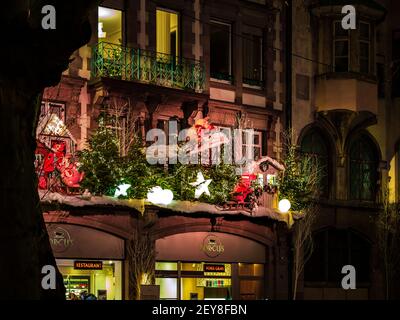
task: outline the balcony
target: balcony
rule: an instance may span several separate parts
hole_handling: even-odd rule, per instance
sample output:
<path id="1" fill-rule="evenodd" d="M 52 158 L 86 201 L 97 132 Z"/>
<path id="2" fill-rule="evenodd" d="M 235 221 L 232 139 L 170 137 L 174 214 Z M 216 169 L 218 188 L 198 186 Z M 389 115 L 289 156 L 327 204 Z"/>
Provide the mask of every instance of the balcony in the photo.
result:
<path id="1" fill-rule="evenodd" d="M 98 78 L 105 77 L 115 79 L 145 83 L 160 86 L 202 93 L 205 88 L 205 66 L 203 62 L 179 57 L 147 50 L 131 48 L 105 42 L 101 42 L 93 48 L 92 63 L 92 78 Z"/>
<path id="2" fill-rule="evenodd" d="M 327 111 L 331 110 L 344 109 L 356 112 L 364 111 L 368 111 L 376 115 L 378 111 L 378 89 L 376 80 L 357 73 L 328 73 L 316 77 L 316 106 L 319 111 Z"/>

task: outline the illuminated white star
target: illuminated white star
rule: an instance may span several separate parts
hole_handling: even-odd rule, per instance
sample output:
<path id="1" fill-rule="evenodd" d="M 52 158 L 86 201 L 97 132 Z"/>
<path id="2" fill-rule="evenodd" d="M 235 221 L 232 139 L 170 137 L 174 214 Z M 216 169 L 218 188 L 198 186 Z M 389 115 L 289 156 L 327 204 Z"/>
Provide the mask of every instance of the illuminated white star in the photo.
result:
<path id="1" fill-rule="evenodd" d="M 213 179 L 209 179 L 205 180 L 203 174 L 200 172 L 197 173 L 197 178 L 196 182 L 193 182 L 189 184 L 196 187 L 197 187 L 195 191 L 195 198 L 197 199 L 204 193 L 209 196 L 210 196 L 210 193 L 208 187 L 212 180 Z"/>
<path id="2" fill-rule="evenodd" d="M 117 197 L 121 195 L 123 196 L 127 196 L 127 190 L 132 186 L 129 184 L 122 184 L 118 186 L 115 192 L 114 197 Z"/>

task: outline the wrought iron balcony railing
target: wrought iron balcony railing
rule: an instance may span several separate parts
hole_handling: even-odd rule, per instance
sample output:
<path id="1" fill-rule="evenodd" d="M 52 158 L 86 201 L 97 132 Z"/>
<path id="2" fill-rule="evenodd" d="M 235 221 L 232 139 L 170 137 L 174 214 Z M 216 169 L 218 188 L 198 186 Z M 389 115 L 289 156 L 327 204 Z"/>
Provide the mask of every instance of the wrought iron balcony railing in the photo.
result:
<path id="1" fill-rule="evenodd" d="M 130 81 L 137 81 L 156 85 L 200 92 L 204 91 L 205 81 L 205 64 L 199 61 L 161 53 L 145 50 L 125 47 L 118 45 L 104 42 L 100 42 L 93 48 L 92 63 L 92 75 L 94 78 L 101 77 L 107 77 Z"/>

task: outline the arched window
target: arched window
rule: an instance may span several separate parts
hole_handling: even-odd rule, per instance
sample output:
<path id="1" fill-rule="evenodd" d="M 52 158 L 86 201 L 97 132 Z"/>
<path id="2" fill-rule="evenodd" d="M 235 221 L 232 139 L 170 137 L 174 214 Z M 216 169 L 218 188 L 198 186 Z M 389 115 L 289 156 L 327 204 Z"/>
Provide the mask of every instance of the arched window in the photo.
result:
<path id="1" fill-rule="evenodd" d="M 312 156 L 318 167 L 320 172 L 320 181 L 319 181 L 321 193 L 320 195 L 323 197 L 328 197 L 329 193 L 329 150 L 324 138 L 323 137 L 318 130 L 311 130 L 302 140 L 301 145 L 301 149 L 302 153 Z"/>
<path id="2" fill-rule="evenodd" d="M 366 283 L 370 282 L 370 259 L 371 247 L 370 243 L 356 233 L 350 230 L 341 230 L 332 228 L 318 232 L 313 235 L 313 241 L 314 249 L 310 258 L 305 265 L 304 281 L 309 282 L 321 282 L 335 284 L 339 287 L 343 276 L 341 272 L 343 266 L 348 265 L 354 266 L 357 272 L 357 282 Z"/>
<path id="3" fill-rule="evenodd" d="M 365 200 L 374 201 L 377 189 L 378 171 L 378 159 L 376 149 L 373 143 L 366 136 L 361 136 L 352 142 L 350 146 L 349 155 L 350 160 L 349 171 L 350 199 L 357 200 Z"/>

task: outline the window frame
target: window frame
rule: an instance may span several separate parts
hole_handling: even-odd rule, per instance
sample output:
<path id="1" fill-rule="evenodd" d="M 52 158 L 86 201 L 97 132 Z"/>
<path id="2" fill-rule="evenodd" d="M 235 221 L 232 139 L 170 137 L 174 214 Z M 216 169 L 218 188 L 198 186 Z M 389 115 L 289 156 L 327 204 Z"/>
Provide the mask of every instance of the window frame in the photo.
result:
<path id="1" fill-rule="evenodd" d="M 177 39 L 176 40 L 177 44 L 177 48 L 175 56 L 175 60 L 177 60 L 182 56 L 181 53 L 182 48 L 181 37 L 181 13 L 178 11 L 164 7 L 160 6 L 157 6 L 155 11 L 156 13 L 156 29 L 155 31 L 156 37 L 155 41 L 157 46 L 157 11 L 163 11 L 172 14 L 176 14 L 177 16 L 177 30 L 176 35 Z M 166 54 L 164 53 L 156 51 L 158 57 L 158 54 Z M 174 56 L 172 55 L 174 54 L 170 53 L 166 55 Z"/>
<path id="2" fill-rule="evenodd" d="M 353 138 L 349 146 L 347 152 L 348 156 L 347 175 L 348 184 L 347 182 L 348 191 L 348 199 L 352 201 L 375 203 L 376 199 L 379 189 L 378 183 L 379 179 L 379 158 L 378 151 L 374 143 L 370 137 L 363 135 Z M 355 197 L 353 193 L 353 183 L 355 183 L 357 179 L 353 179 L 351 175 L 351 171 L 353 173 L 352 164 L 355 163 L 359 166 L 357 168 L 359 173 L 361 167 L 367 164 L 375 164 L 375 181 L 368 181 L 371 183 L 370 187 L 373 188 L 372 191 L 371 198 L 367 199 L 362 198 L 363 188 L 363 177 L 359 177 L 360 182 L 357 186 L 357 196 Z M 352 151 L 354 147 L 360 148 L 360 142 L 361 143 L 366 144 L 368 147 L 371 146 L 370 154 L 374 158 L 373 160 L 357 159 L 352 159 Z M 359 148 L 358 153 L 360 155 L 360 150 Z M 355 146 L 356 143 L 359 146 Z M 372 187 L 372 182 L 374 184 Z"/>
<path id="3" fill-rule="evenodd" d="M 125 21 L 126 17 L 125 14 L 125 10 L 119 6 L 113 6 L 99 5 L 98 4 L 97 9 L 98 11 L 100 7 L 107 9 L 108 9 L 121 12 L 121 44 L 117 44 L 111 43 L 117 46 L 125 46 L 126 44 L 126 36 Z M 98 37 L 98 25 L 100 21 L 100 18 L 97 14 L 97 30 L 96 34 L 97 40 L 97 44 L 101 42 L 110 43 L 110 42 L 102 40 Z"/>
<path id="4" fill-rule="evenodd" d="M 365 74 L 370 74 L 371 72 L 371 24 L 367 22 L 363 21 L 359 21 L 359 42 L 358 40 L 359 59 L 358 64 L 359 62 L 359 72 Z M 361 43 L 369 45 L 368 46 L 368 55 L 367 64 L 368 68 L 367 72 L 361 70 L 361 59 L 366 59 L 361 56 Z M 364 38 L 361 38 L 361 36 L 360 32 L 361 28 L 360 29 L 361 24 L 367 25 L 368 27 L 368 39 Z"/>
<path id="5" fill-rule="evenodd" d="M 233 84 L 234 79 L 233 75 L 232 60 L 233 62 L 232 55 L 233 57 L 232 42 L 233 44 L 232 37 L 232 23 L 225 22 L 217 19 L 218 18 L 214 18 L 210 19 L 210 25 L 214 24 L 228 26 L 229 28 L 229 57 L 229 72 L 227 76 L 231 79 L 229 80 L 225 80 L 212 77 L 211 66 L 211 62 L 210 65 L 210 79 L 212 82 L 216 82 L 228 84 Z M 210 44 L 210 62 L 212 58 L 211 55 L 211 42 Z M 210 36 L 210 41 L 211 39 L 211 34 Z"/>
<path id="6" fill-rule="evenodd" d="M 45 100 L 41 101 L 41 108 L 39 116 L 40 119 L 45 117 L 49 112 L 52 113 L 52 107 L 56 107 L 60 109 L 60 117 L 59 114 L 55 113 L 59 118 L 59 119 L 65 123 L 66 121 L 66 104 L 62 102 L 57 102 Z"/>
<path id="7" fill-rule="evenodd" d="M 246 39 L 247 40 L 254 42 L 254 39 L 248 38 L 247 37 L 247 36 L 251 36 L 253 38 L 259 38 L 260 42 L 260 62 L 259 66 L 260 72 L 260 79 L 248 79 L 247 77 L 247 80 L 254 81 L 258 81 L 260 85 L 255 85 L 249 84 L 245 82 L 244 71 L 245 67 L 244 60 L 244 50 L 242 49 L 242 55 L 243 64 L 242 69 L 243 67 L 242 74 L 242 83 L 243 87 L 261 90 L 264 86 L 264 58 L 263 54 L 264 50 L 264 39 L 262 31 L 260 27 L 261 32 L 261 36 L 259 36 L 255 34 L 248 33 L 244 33 L 243 35 Z M 245 43 L 243 40 L 243 47 Z"/>
<path id="8" fill-rule="evenodd" d="M 253 138 L 253 143 L 249 144 L 246 144 L 246 140 L 245 138 L 243 142 L 243 134 L 247 131 L 252 129 L 243 129 L 242 135 L 241 136 L 242 156 L 248 155 L 247 154 L 247 148 L 252 147 L 253 149 L 254 160 L 256 161 L 262 158 L 263 153 L 262 142 L 262 131 L 260 131 L 253 129 L 254 134 Z M 260 158 L 256 159 L 254 149 L 257 148 L 259 149 L 259 157 Z M 255 139 L 257 135 L 259 137 L 259 141 L 257 145 L 255 142 Z M 246 151 L 244 154 L 243 149 L 244 147 Z"/>
<path id="9" fill-rule="evenodd" d="M 316 159 L 317 161 L 321 161 L 323 157 L 325 164 L 326 162 L 326 167 L 325 171 L 327 175 L 321 179 L 324 182 L 319 186 L 325 189 L 319 196 L 320 198 L 329 199 L 330 197 L 332 186 L 332 182 L 331 184 L 333 174 L 332 171 L 332 154 L 333 152 L 329 143 L 325 142 L 326 138 L 324 134 L 317 128 L 313 128 L 308 131 L 302 136 L 300 146 L 300 150 L 302 154 L 306 154 L 311 157 Z M 304 143 L 306 138 L 309 138 L 311 141 L 311 147 L 315 146 L 314 139 L 315 136 L 319 136 L 323 144 L 323 146 L 326 150 L 326 155 L 324 156 L 315 152 L 308 152 L 304 151 Z"/>
<path id="10" fill-rule="evenodd" d="M 342 36 L 336 35 L 336 25 L 337 23 L 341 24 L 341 21 L 337 20 L 333 20 L 333 33 L 332 31 L 333 38 L 333 42 L 332 40 L 333 45 L 332 49 L 333 55 L 333 71 L 339 73 L 343 73 L 350 72 L 350 51 L 351 47 L 350 40 L 350 33 L 348 29 L 347 32 L 347 36 Z M 344 41 L 348 42 L 347 43 L 347 56 L 336 56 L 336 42 L 342 42 Z M 345 71 L 337 71 L 336 68 L 336 59 L 338 58 L 340 59 L 347 58 L 347 70 Z"/>

